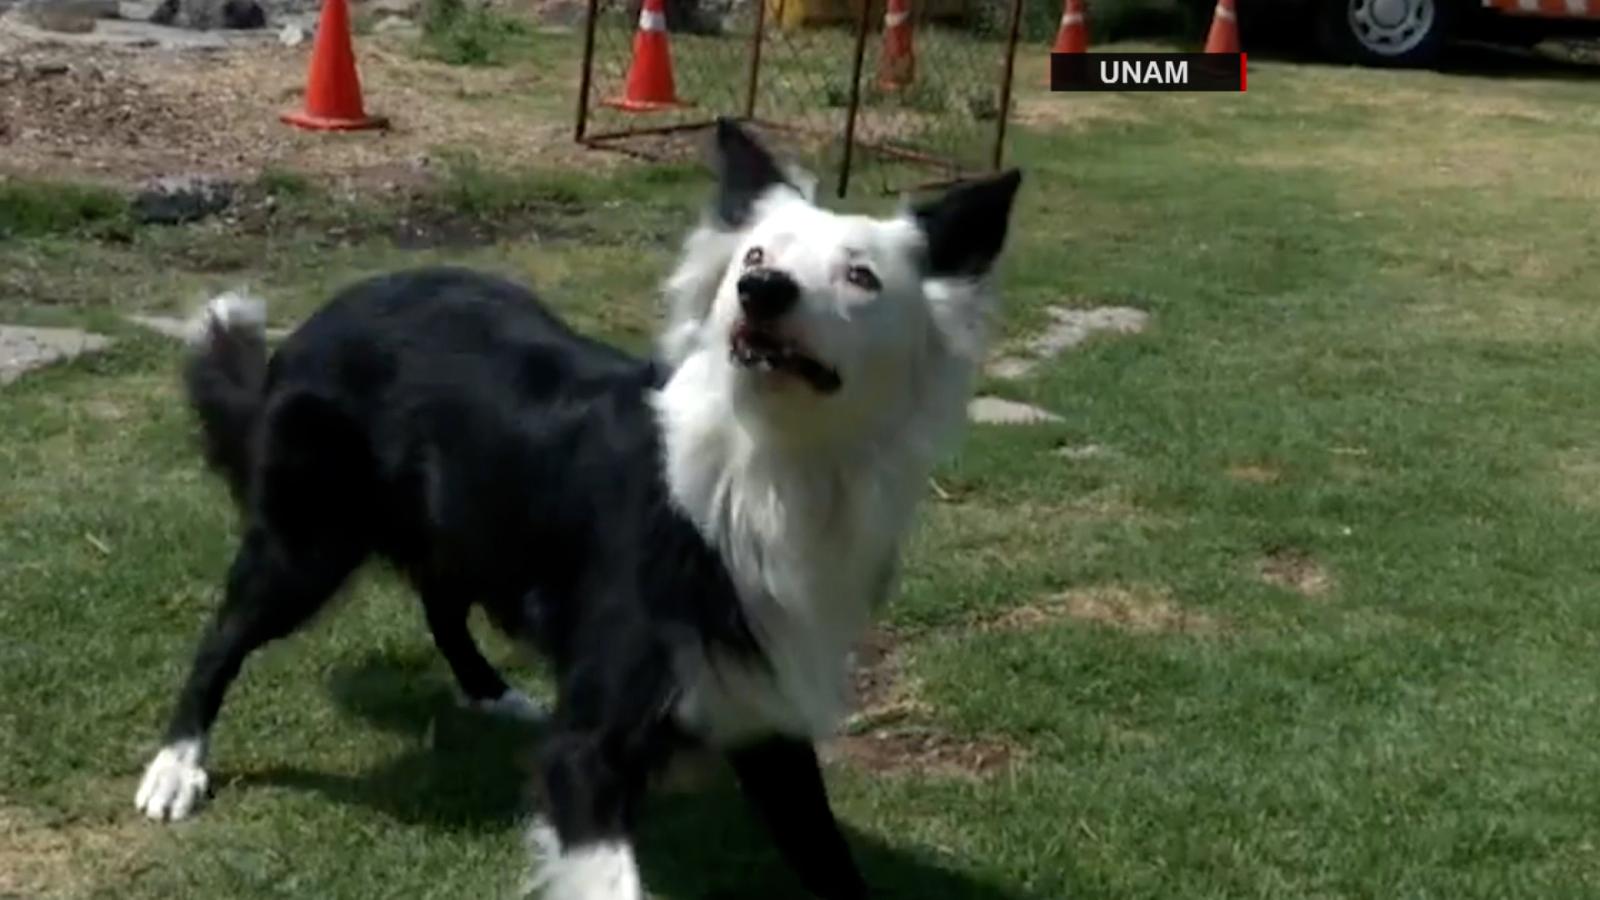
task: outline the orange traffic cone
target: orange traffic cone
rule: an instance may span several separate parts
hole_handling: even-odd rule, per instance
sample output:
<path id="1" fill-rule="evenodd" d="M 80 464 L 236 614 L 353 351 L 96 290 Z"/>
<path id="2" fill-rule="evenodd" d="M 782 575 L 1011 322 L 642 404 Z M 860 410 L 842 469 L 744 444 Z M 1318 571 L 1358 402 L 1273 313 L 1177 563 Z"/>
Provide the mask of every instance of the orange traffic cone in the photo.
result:
<path id="1" fill-rule="evenodd" d="M 1065 0 L 1064 9 L 1055 43 L 1052 49 L 1052 53 L 1084 53 L 1088 51 L 1087 19 L 1084 0 Z"/>
<path id="2" fill-rule="evenodd" d="M 1215 8 L 1213 20 L 1204 49 L 1205 53 L 1241 53 L 1235 9 L 1233 0 L 1219 0 Z"/>
<path id="3" fill-rule="evenodd" d="M 688 105 L 677 98 L 667 31 L 664 0 L 644 0 L 633 45 L 633 56 L 626 79 L 624 97 L 603 101 L 606 105 L 630 111 L 646 111 Z"/>
<path id="4" fill-rule="evenodd" d="M 387 117 L 367 114 L 364 109 L 360 83 L 353 53 L 346 0 L 324 0 L 314 43 L 304 104 L 301 110 L 281 113 L 280 119 L 289 124 L 314 130 L 352 130 L 387 127 Z"/>
<path id="5" fill-rule="evenodd" d="M 879 64 L 879 88 L 886 90 L 898 90 L 909 86 L 913 83 L 915 75 L 915 56 L 912 31 L 910 0 L 887 0 L 884 22 L 884 41 Z"/>

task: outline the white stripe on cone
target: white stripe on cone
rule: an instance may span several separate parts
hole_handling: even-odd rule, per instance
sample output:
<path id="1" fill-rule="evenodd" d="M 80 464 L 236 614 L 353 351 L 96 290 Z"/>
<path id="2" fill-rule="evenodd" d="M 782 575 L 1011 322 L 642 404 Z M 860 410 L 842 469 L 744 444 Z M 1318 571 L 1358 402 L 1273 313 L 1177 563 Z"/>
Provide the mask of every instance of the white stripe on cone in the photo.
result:
<path id="1" fill-rule="evenodd" d="M 1215 8 L 1215 13 L 1218 18 L 1229 20 L 1233 20 L 1235 16 L 1234 12 L 1220 4 Z"/>
<path id="2" fill-rule="evenodd" d="M 910 12 L 891 12 L 887 13 L 884 19 L 885 26 L 888 28 L 894 28 L 905 24 L 910 18 Z"/>
<path id="3" fill-rule="evenodd" d="M 1082 24 L 1084 20 L 1083 15 L 1078 13 L 1067 13 L 1062 16 L 1060 23 L 1063 27 L 1068 26 Z"/>
<path id="4" fill-rule="evenodd" d="M 666 18 L 664 13 L 646 9 L 641 11 L 639 26 L 641 30 L 662 32 L 666 31 Z"/>

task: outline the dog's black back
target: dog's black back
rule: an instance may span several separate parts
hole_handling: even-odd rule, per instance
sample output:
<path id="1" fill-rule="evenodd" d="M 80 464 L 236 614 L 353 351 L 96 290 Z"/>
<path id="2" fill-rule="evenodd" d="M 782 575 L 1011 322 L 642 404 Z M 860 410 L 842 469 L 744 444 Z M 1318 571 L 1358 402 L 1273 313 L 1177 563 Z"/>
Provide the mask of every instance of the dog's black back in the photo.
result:
<path id="1" fill-rule="evenodd" d="M 219 348 L 194 356 L 187 374 L 192 398 L 217 464 L 242 500 L 249 527 L 320 584 L 341 578 L 371 554 L 388 559 L 412 579 L 433 617 L 452 619 L 479 603 L 502 629 L 536 643 L 562 668 L 590 641 L 626 642 L 630 624 L 651 641 L 680 624 L 682 634 L 748 645 L 738 605 L 715 554 L 668 503 L 659 470 L 659 437 L 645 396 L 663 377 L 655 363 L 577 334 L 520 285 L 481 272 L 427 267 L 365 280 L 343 290 L 284 342 L 266 365 L 265 383 L 257 387 L 242 375 L 251 364 Z M 490 700 L 506 689 L 501 680 L 466 681 L 467 692 Z M 621 573 L 637 573 L 638 584 L 617 585 Z"/>

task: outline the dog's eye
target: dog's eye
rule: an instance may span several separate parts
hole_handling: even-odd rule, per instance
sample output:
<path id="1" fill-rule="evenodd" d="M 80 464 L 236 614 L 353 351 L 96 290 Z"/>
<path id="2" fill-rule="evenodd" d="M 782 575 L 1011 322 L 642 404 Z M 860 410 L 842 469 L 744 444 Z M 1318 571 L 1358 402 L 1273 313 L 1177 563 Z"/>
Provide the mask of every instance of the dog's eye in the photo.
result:
<path id="1" fill-rule="evenodd" d="M 852 284 L 865 290 L 876 291 L 881 288 L 881 283 L 875 274 L 865 266 L 853 265 L 846 270 L 846 279 Z"/>
<path id="2" fill-rule="evenodd" d="M 761 265 L 764 259 L 763 251 L 758 247 L 753 247 L 748 250 L 744 256 L 743 263 L 746 267 L 752 267 Z"/>

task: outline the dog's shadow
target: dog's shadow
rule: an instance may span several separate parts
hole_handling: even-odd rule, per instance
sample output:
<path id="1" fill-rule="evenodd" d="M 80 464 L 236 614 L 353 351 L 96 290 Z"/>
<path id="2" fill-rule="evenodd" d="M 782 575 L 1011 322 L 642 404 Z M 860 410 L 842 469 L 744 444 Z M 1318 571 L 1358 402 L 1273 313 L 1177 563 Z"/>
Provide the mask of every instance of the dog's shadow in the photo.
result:
<path id="1" fill-rule="evenodd" d="M 531 811 L 534 750 L 543 733 L 540 725 L 506 720 L 457 708 L 449 683 L 433 672 L 427 657 L 372 656 L 355 667 L 336 670 L 330 678 L 331 697 L 341 709 L 375 727 L 410 738 L 414 747 L 359 775 L 326 774 L 287 765 L 231 778 L 235 787 L 267 786 L 314 792 L 334 802 L 368 808 L 410 825 L 493 834 L 522 827 Z M 758 893 L 766 900 L 803 900 L 809 896 L 795 884 L 725 772 L 717 772 L 691 792 L 665 791 L 652 796 L 640 839 L 641 867 L 651 889 L 678 900 L 732 900 Z M 877 898 L 940 900 L 1035 900 L 1033 896 L 942 867 L 913 849 L 895 848 L 845 825 L 846 835 Z"/>

